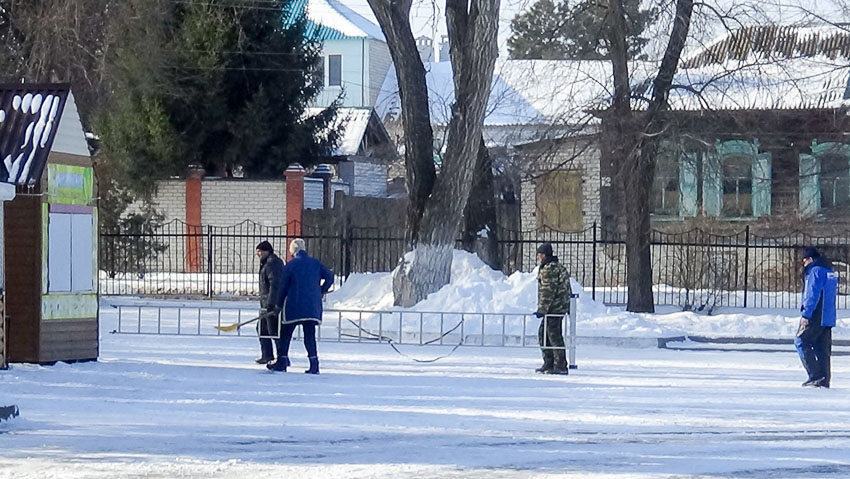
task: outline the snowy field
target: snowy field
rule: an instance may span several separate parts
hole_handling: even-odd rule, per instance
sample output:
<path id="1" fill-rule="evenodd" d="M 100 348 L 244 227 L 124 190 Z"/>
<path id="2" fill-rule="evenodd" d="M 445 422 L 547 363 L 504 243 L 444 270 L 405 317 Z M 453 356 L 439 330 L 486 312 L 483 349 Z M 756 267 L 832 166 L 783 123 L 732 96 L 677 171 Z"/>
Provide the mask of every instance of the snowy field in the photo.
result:
<path id="1" fill-rule="evenodd" d="M 595 478 L 742 477 L 747 478 L 850 477 L 850 356 L 835 357 L 833 389 L 800 388 L 803 373 L 795 353 L 716 352 L 590 347 L 579 350 L 578 369 L 563 377 L 535 375 L 531 370 L 541 362 L 535 349 L 463 347 L 446 359 L 430 364 L 413 363 L 381 344 L 320 343 L 321 376 L 301 374 L 306 365 L 302 343 L 293 343 L 293 372 L 272 374 L 251 363 L 258 350 L 254 338 L 103 335 L 100 362 L 48 367 L 16 364 L 0 374 L 0 386 L 21 408 L 21 416 L 0 426 L 0 477 L 30 478 L 201 477 L 241 479 L 269 474 L 315 478 L 444 477 L 582 477 Z M 448 347 L 415 347 L 404 352 L 424 359 L 448 352 Z"/>
<path id="2" fill-rule="evenodd" d="M 464 346 L 440 361 L 419 364 L 408 357 L 428 359 L 451 353 L 451 346 L 400 345 L 405 358 L 385 344 L 320 342 L 321 375 L 304 375 L 307 364 L 302 342 L 293 343 L 291 372 L 272 374 L 252 362 L 259 352 L 255 337 L 111 334 L 117 327 L 117 309 L 104 297 L 101 318 L 101 354 L 98 362 L 46 366 L 15 364 L 0 373 L 0 401 L 19 405 L 21 416 L 0 424 L 0 478 L 163 478 L 190 477 L 243 479 L 257 477 L 343 478 L 549 478 L 849 478 L 850 469 L 850 355 L 834 356 L 832 389 L 800 388 L 805 376 L 792 346 L 776 346 L 777 352 L 729 351 L 678 351 L 653 348 L 654 341 L 626 341 L 684 334 L 790 339 L 797 319 L 795 311 L 731 311 L 710 317 L 678 312 L 640 316 L 581 300 L 577 366 L 569 376 L 543 376 L 532 372 L 541 362 L 537 348 Z M 526 313 L 533 309 L 533 276 L 499 277 L 462 260 L 452 284 L 427 299 L 421 310 L 480 311 Z M 328 297 L 328 308 L 385 308 L 387 276 L 361 277 Z M 847 340 L 850 320 L 844 311 L 834 335 Z"/>

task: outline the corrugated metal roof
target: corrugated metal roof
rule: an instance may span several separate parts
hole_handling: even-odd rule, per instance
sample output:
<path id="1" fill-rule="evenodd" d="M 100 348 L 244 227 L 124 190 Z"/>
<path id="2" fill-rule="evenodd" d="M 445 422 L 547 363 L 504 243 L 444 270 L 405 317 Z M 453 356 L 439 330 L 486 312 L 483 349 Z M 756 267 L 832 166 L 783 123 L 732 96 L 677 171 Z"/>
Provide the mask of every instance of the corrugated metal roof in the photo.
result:
<path id="1" fill-rule="evenodd" d="M 390 141 L 388 134 L 372 108 L 338 108 L 336 118 L 333 124 L 329 125 L 332 130 L 342 125 L 344 129 L 343 136 L 337 148 L 331 152 L 331 156 L 356 156 L 364 154 L 361 147 L 368 129 L 371 125 L 376 134 Z M 321 108 L 308 108 L 305 112 L 306 117 L 313 116 L 325 109 Z"/>
<path id="2" fill-rule="evenodd" d="M 306 14 L 306 23 L 305 34 L 308 38 L 319 41 L 336 40 L 352 38 L 369 38 L 384 41 L 384 37 L 381 28 L 340 2 L 333 0 L 295 0 L 290 7 L 289 17 L 284 19 L 284 25 L 290 25 L 297 16 Z"/>
<path id="3" fill-rule="evenodd" d="M 37 183 L 40 179 L 60 123 L 70 89 L 68 84 L 38 85 L 24 85 L 0 85 L 0 165 L 0 181 L 21 185 L 32 185 Z"/>
<path id="4" fill-rule="evenodd" d="M 730 32 L 718 38 L 702 49 L 682 62 L 682 68 L 696 68 L 711 65 L 722 64 L 729 61 L 785 59 L 799 57 L 813 57 L 820 56 L 835 60 L 839 58 L 850 59 L 850 32 L 842 28 L 829 26 L 821 27 L 803 27 L 772 25 L 763 26 L 747 26 Z"/>

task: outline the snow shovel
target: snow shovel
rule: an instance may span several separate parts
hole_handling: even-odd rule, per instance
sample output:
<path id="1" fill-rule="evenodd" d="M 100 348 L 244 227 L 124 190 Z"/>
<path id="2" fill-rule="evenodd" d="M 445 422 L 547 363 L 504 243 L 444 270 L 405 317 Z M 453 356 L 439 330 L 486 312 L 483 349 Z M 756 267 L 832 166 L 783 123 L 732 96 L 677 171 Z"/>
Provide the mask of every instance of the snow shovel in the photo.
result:
<path id="1" fill-rule="evenodd" d="M 257 317 L 241 322 L 228 325 L 220 326 L 214 326 L 216 330 L 228 332 L 236 330 L 240 328 L 245 325 L 255 322 L 267 316 L 274 315 L 274 312 L 267 312 Z"/>

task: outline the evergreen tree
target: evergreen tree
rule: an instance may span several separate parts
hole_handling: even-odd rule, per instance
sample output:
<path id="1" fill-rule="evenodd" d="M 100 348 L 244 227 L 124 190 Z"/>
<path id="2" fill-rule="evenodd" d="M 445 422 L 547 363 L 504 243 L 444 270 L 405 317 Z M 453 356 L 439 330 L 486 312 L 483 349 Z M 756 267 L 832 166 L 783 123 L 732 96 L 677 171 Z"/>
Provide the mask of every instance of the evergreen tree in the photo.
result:
<path id="1" fill-rule="evenodd" d="M 538 0 L 527 12 L 516 15 L 511 24 L 512 34 L 508 41 L 509 54 L 511 58 L 522 59 L 561 59 L 592 60 L 607 59 L 609 49 L 607 32 L 610 28 L 607 8 L 604 4 L 591 0 L 584 0 L 571 6 L 568 0 Z M 648 40 L 641 36 L 652 15 L 652 11 L 640 9 L 640 0 L 625 0 L 626 17 L 629 30 L 627 38 L 631 58 L 639 58 L 641 50 Z"/>
<path id="2" fill-rule="evenodd" d="M 137 191 L 149 193 L 157 179 L 180 174 L 191 164 L 201 165 L 211 174 L 228 177 L 233 167 L 240 165 L 249 177 L 279 177 L 289 164 L 297 162 L 307 165 L 317 163 L 338 140 L 339 133 L 329 128 L 337 109 L 332 107 L 313 117 L 305 118 L 306 107 L 320 90 L 320 45 L 304 37 L 304 16 L 288 10 L 292 4 L 289 0 L 180 2 L 161 0 L 131 0 L 121 7 L 127 10 L 125 18 L 139 19 L 135 25 L 127 25 L 111 59 L 113 95 L 100 124 L 105 150 L 111 161 L 123 167 L 129 181 Z"/>

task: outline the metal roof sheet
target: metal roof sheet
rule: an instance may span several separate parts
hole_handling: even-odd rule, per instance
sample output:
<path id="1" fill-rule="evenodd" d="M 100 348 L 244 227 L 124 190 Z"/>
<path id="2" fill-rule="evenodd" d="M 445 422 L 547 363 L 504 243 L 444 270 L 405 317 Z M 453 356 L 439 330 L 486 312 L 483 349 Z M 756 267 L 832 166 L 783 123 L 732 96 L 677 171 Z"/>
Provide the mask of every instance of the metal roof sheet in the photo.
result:
<path id="1" fill-rule="evenodd" d="M 305 35 L 309 38 L 320 41 L 345 39 L 350 38 L 366 38 L 384 41 L 384 37 L 380 27 L 337 0 L 295 0 L 290 8 L 290 17 L 283 20 L 285 25 L 292 23 L 295 15 L 301 15 L 306 13 L 306 24 Z"/>
<path id="2" fill-rule="evenodd" d="M 712 65 L 723 64 L 730 61 L 773 61 L 793 58 L 822 57 L 834 60 L 839 59 L 850 60 L 850 33 L 844 28 L 831 26 L 811 27 L 804 27 L 781 25 L 759 25 L 742 27 L 722 35 L 692 55 L 682 61 L 682 68 L 697 68 Z"/>

